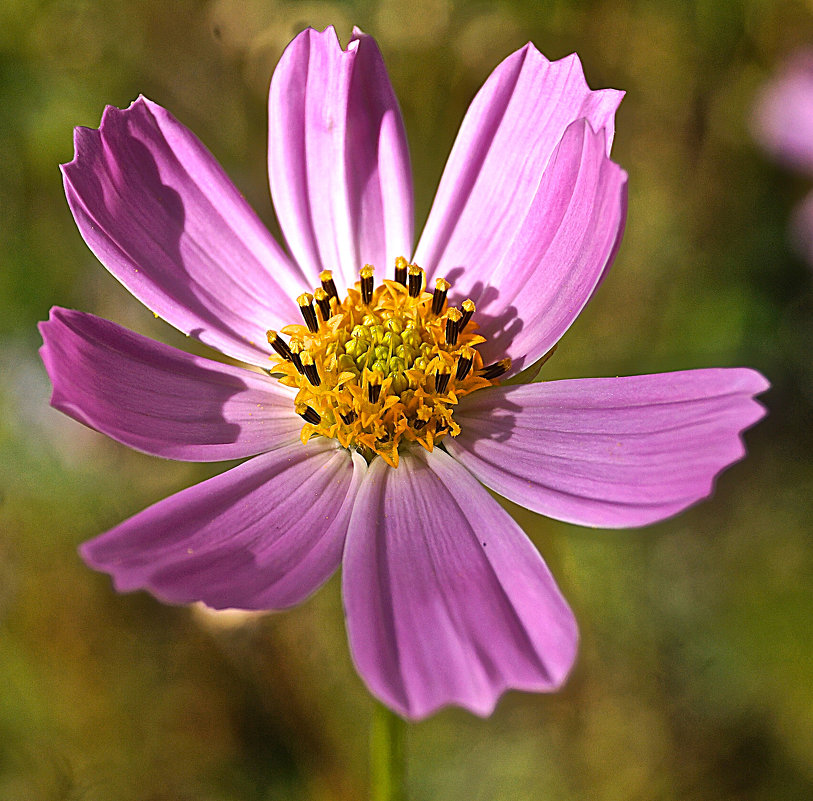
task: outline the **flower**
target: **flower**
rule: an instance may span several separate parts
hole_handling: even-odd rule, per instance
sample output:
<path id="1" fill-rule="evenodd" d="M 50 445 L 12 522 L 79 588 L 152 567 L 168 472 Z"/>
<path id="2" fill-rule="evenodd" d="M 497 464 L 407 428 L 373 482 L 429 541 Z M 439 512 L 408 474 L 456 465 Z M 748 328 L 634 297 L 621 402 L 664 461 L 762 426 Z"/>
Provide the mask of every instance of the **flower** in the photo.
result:
<path id="1" fill-rule="evenodd" d="M 807 49 L 796 52 L 783 66 L 778 73 L 761 88 L 754 106 L 753 121 L 754 137 L 771 155 L 786 166 L 813 176 L 813 50 Z M 813 192 L 794 211 L 791 226 L 791 237 L 801 253 L 813 265 Z"/>
<path id="2" fill-rule="evenodd" d="M 76 158 L 63 168 L 68 201 L 83 237 L 105 266 L 151 310 L 183 332 L 263 372 L 182 353 L 88 314 L 56 308 L 41 329 L 55 407 L 126 445 L 161 457 L 203 461 L 254 458 L 156 504 L 81 547 L 86 563 L 111 574 L 119 591 L 145 589 L 170 604 L 201 601 L 214 608 L 279 609 L 298 603 L 324 583 L 340 564 L 347 628 L 354 663 L 373 694 L 405 717 L 421 718 L 450 703 L 487 716 L 506 688 L 551 692 L 563 683 L 575 659 L 578 637 L 575 619 L 535 547 L 480 483 L 537 512 L 578 524 L 606 527 L 640 526 L 668 517 L 710 494 L 715 474 L 744 454 L 739 433 L 764 414 L 752 396 L 768 387 L 761 375 L 748 369 L 711 369 L 656 375 L 497 386 L 499 377 L 515 375 L 549 353 L 599 286 L 620 242 L 626 211 L 626 174 L 608 158 L 620 91 L 588 89 L 577 56 L 550 63 L 530 43 L 498 65 L 467 111 L 413 259 L 412 192 L 407 145 L 399 109 L 375 41 L 356 29 L 345 51 L 331 29 L 300 33 L 286 50 L 272 78 L 269 106 L 269 176 L 275 209 L 291 255 L 278 246 L 202 144 L 161 107 L 141 97 L 125 110 L 107 108 L 99 130 L 76 129 Z"/>

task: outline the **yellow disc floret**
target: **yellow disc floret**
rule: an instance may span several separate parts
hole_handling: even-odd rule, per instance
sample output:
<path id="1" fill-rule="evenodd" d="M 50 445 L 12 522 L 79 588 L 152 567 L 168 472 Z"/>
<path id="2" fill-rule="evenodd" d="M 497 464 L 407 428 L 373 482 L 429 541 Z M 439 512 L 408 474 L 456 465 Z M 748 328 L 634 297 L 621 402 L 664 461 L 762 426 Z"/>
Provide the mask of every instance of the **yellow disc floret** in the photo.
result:
<path id="1" fill-rule="evenodd" d="M 305 323 L 285 326 L 281 332 L 291 337 L 287 344 L 276 331 L 268 331 L 268 340 L 276 353 L 271 371 L 284 384 L 298 389 L 294 410 L 305 420 L 301 436 L 304 443 L 315 434 L 337 439 L 344 447 L 359 449 L 368 459 L 376 454 L 397 468 L 399 443 L 414 440 L 430 451 L 447 433 L 455 437 L 461 430 L 453 418 L 454 407 L 464 395 L 492 384 L 510 367 L 510 359 L 484 367 L 476 346 L 485 341 L 471 320 L 475 304 L 469 299 L 462 303 L 463 311 L 446 305 L 448 282 L 437 278 L 434 294 L 424 291 L 424 270 L 400 257 L 396 261 L 395 278 L 375 287 L 373 266 L 364 266 L 355 285 L 340 302 L 330 271 L 320 273 L 321 288 L 296 298 Z"/>

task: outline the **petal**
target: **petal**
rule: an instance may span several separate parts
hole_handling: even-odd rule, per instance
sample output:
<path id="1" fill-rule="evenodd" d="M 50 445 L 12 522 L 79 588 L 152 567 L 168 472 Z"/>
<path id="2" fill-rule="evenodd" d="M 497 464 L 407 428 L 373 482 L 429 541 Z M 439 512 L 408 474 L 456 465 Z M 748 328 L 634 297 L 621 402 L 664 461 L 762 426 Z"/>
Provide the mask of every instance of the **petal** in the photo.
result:
<path id="1" fill-rule="evenodd" d="M 108 532 L 80 546 L 81 555 L 91 567 L 110 573 L 119 592 L 146 589 L 165 602 L 178 604 L 201 601 L 215 608 L 274 609 L 292 606 L 317 589 L 338 566 L 354 498 L 366 467 L 363 459 L 325 440 L 287 446 L 254 458 L 222 474 L 180 492 L 152 506 Z"/>
<path id="2" fill-rule="evenodd" d="M 85 241 L 110 272 L 152 311 L 180 330 L 233 357 L 263 365 L 269 351 L 264 332 L 298 320 L 298 310 L 293 298 L 311 283 L 289 261 L 242 196 L 200 141 L 161 107 L 141 97 L 125 110 L 107 107 L 99 130 L 76 128 L 74 161 L 62 166 L 68 202 Z"/>
<path id="3" fill-rule="evenodd" d="M 64 413 L 130 447 L 161 457 L 194 461 L 213 461 L 242 458 L 298 440 L 302 424 L 293 411 L 293 392 L 267 376 L 187 354 L 151 340 L 93 315 L 54 307 L 48 321 L 39 325 L 44 342 L 41 354 L 54 388 L 50 404 Z"/>
<path id="4" fill-rule="evenodd" d="M 355 28 L 346 52 L 342 50 L 332 26 L 321 32 L 307 29 L 294 39 L 281 58 L 271 81 L 269 104 L 269 176 L 275 208 L 287 242 L 296 259 L 314 273 L 324 269 L 337 270 L 346 286 L 352 286 L 365 262 L 384 270 L 398 255 L 408 257 L 412 250 L 413 224 L 413 200 L 408 150 L 401 113 L 375 40 Z"/>
<path id="5" fill-rule="evenodd" d="M 552 154 L 567 128 L 577 119 L 586 119 L 595 131 L 605 131 L 607 156 L 612 142 L 615 111 L 624 93 L 614 90 L 591 91 L 585 81 L 580 61 L 576 55 L 551 63 L 529 43 L 498 66 L 475 98 L 466 115 L 444 171 L 431 212 L 417 249 L 416 260 L 430 275 L 445 275 L 460 292 L 468 292 L 502 259 L 506 244 L 514 239 L 538 193 L 540 181 Z M 460 282 L 465 275 L 465 288 Z"/>
<path id="6" fill-rule="evenodd" d="M 389 468 L 380 458 L 373 461 L 357 498 L 348 533 L 343 562 L 343 593 L 351 651 L 358 669 L 373 694 L 402 715 L 412 718 L 423 718 L 445 704 L 456 704 L 484 717 L 492 711 L 500 694 L 510 688 L 539 691 L 552 691 L 562 684 L 575 658 L 578 636 L 575 620 L 538 552 L 511 518 L 468 473 L 439 448 L 428 454 L 420 450 L 403 453 L 397 470 Z"/>
<path id="7" fill-rule="evenodd" d="M 795 54 L 784 66 L 779 74 L 765 85 L 759 95 L 755 106 L 753 124 L 755 137 L 770 153 L 789 166 L 813 173 L 813 50 L 803 50 Z"/>
<path id="8" fill-rule="evenodd" d="M 648 525 L 671 516 L 711 494 L 715 475 L 745 455 L 740 433 L 761 418 L 765 411 L 752 397 L 768 389 L 768 382 L 754 370 L 737 368 L 699 370 L 629 377 L 568 380 L 499 388 L 468 396 L 460 405 L 455 416 L 463 431 L 457 438 L 444 440 L 447 450 L 487 486 L 515 502 L 547 516 L 577 524 L 610 528 Z"/>
<path id="9" fill-rule="evenodd" d="M 464 273 L 454 290 L 472 298 L 477 306 L 477 320 L 487 341 L 480 349 L 487 364 L 508 355 L 512 360 L 512 374 L 527 367 L 548 352 L 575 320 L 600 284 L 618 249 L 626 215 L 626 173 L 605 155 L 604 132 L 594 132 L 585 120 L 578 120 L 570 126 L 552 155 L 527 214 L 512 240 L 504 242 L 504 251 L 495 264 L 476 273 Z"/>

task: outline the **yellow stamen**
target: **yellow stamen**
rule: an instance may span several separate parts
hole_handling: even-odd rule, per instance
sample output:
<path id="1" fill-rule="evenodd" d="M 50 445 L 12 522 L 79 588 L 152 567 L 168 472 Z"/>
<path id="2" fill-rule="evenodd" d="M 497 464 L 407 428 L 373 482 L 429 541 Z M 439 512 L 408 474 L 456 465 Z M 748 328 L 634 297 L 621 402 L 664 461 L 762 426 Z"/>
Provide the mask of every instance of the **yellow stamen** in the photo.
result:
<path id="1" fill-rule="evenodd" d="M 319 277 L 322 287 L 327 294 L 329 299 L 334 298 L 338 300 L 338 293 L 332 277 L 332 272 L 328 270 L 325 270 L 321 272 Z"/>
<path id="2" fill-rule="evenodd" d="M 375 288 L 371 264 L 360 270 L 360 280 L 340 302 L 329 270 L 320 274 L 321 287 L 296 298 L 306 324 L 292 324 L 281 330 L 291 338 L 286 345 L 277 331 L 268 331 L 268 340 L 275 352 L 273 373 L 282 375 L 279 381 L 296 389 L 295 410 L 305 421 L 301 436 L 303 443 L 315 435 L 336 438 L 342 446 L 360 450 L 368 459 L 377 454 L 396 468 L 400 443 L 417 442 L 429 451 L 447 435 L 456 436 L 460 430 L 452 414 L 463 396 L 490 385 L 508 369 L 504 361 L 485 368 L 476 346 L 485 341 L 473 323 L 467 326 L 475 307 L 469 299 L 462 304 L 463 312 L 453 307 L 443 312 L 450 284 L 443 278 L 436 279 L 434 295 L 424 291 L 425 272 L 400 257 L 396 262 L 396 281 L 386 279 Z"/>
<path id="3" fill-rule="evenodd" d="M 409 266 L 408 275 L 409 295 L 413 298 L 418 298 L 421 292 L 423 284 L 424 272 L 419 266 L 413 264 Z"/>
<path id="4" fill-rule="evenodd" d="M 303 293 L 297 298 L 297 302 L 308 329 L 315 334 L 318 330 L 318 323 L 313 305 L 314 296 L 309 293 Z"/>
<path id="5" fill-rule="evenodd" d="M 461 305 L 463 311 L 463 315 L 458 327 L 461 332 L 466 326 L 475 312 L 475 303 L 469 299 L 465 299 Z"/>
<path id="6" fill-rule="evenodd" d="M 374 266 L 367 264 L 360 272 L 360 284 L 363 303 L 369 305 L 372 299 L 373 293 L 373 282 Z"/>
<path id="7" fill-rule="evenodd" d="M 314 289 L 314 299 L 321 313 L 323 319 L 326 323 L 330 318 L 331 314 L 330 297 L 325 289 L 321 286 Z"/>
<path id="8" fill-rule="evenodd" d="M 395 266 L 395 281 L 403 286 L 407 286 L 407 281 L 408 261 L 403 257 L 396 257 Z"/>
<path id="9" fill-rule="evenodd" d="M 455 308 L 448 309 L 445 334 L 447 344 L 453 346 L 457 344 L 459 329 L 459 325 L 463 315 L 459 310 Z"/>
<path id="10" fill-rule="evenodd" d="M 438 278 L 436 281 L 435 291 L 433 296 L 432 309 L 433 314 L 438 315 L 442 312 L 446 299 L 447 292 L 450 287 L 450 283 L 443 278 Z"/>

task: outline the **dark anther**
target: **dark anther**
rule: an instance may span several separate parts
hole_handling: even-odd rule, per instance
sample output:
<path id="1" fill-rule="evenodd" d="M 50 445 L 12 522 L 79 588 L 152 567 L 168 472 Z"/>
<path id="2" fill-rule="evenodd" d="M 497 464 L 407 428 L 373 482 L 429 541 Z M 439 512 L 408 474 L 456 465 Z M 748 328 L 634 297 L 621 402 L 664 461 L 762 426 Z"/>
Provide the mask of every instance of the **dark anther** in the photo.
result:
<path id="1" fill-rule="evenodd" d="M 360 270 L 360 283 L 362 300 L 365 305 L 369 305 L 371 303 L 373 295 L 374 281 L 373 277 L 374 267 L 368 264 Z"/>
<path id="2" fill-rule="evenodd" d="M 446 298 L 447 292 L 451 285 L 444 278 L 437 278 L 433 296 L 432 307 L 432 313 L 438 316 L 442 312 Z"/>
<path id="3" fill-rule="evenodd" d="M 377 403 L 379 399 L 381 390 L 381 383 L 368 383 L 368 399 L 370 403 Z"/>
<path id="4" fill-rule="evenodd" d="M 304 293 L 296 299 L 305 322 L 308 328 L 311 333 L 316 333 L 319 327 L 318 322 L 313 304 L 313 296 L 308 293 Z"/>
<path id="5" fill-rule="evenodd" d="M 456 381 L 463 381 L 470 371 L 473 361 L 473 353 L 470 357 L 468 354 L 472 351 L 464 352 L 464 354 L 459 358 L 455 375 Z"/>
<path id="6" fill-rule="evenodd" d="M 506 358 L 485 367 L 478 372 L 480 376 L 488 380 L 492 380 L 497 378 L 507 372 L 511 364 L 511 359 Z"/>
<path id="7" fill-rule="evenodd" d="M 357 416 L 355 410 L 350 410 L 347 414 L 339 413 L 339 415 L 342 420 L 346 425 L 350 425 L 351 423 L 355 421 Z"/>
<path id="8" fill-rule="evenodd" d="M 308 353 L 306 352 L 301 355 L 301 361 L 303 368 L 304 375 L 312 385 L 317 387 L 321 384 L 321 380 L 319 376 L 318 369 L 314 362 L 313 357 Z"/>
<path id="9" fill-rule="evenodd" d="M 321 382 L 316 365 L 311 363 L 312 364 L 303 364 L 304 373 L 309 382 L 314 386 L 319 386 Z"/>
<path id="10" fill-rule="evenodd" d="M 297 404 L 295 408 L 296 412 L 307 422 L 313 425 L 318 425 L 321 421 L 321 415 L 311 407 L 305 404 Z"/>
<path id="11" fill-rule="evenodd" d="M 292 361 L 292 354 L 287 344 L 281 338 L 277 332 L 273 330 L 269 330 L 267 333 L 268 342 L 274 350 L 280 357 L 289 361 Z"/>
<path id="12" fill-rule="evenodd" d="M 414 422 L 413 426 L 412 426 L 414 430 L 419 430 L 423 429 L 426 425 L 428 421 L 426 420 L 421 420 L 419 419 Z"/>
<path id="13" fill-rule="evenodd" d="M 407 277 L 408 263 L 404 257 L 397 257 L 395 263 L 395 282 L 405 286 L 407 285 Z"/>
<path id="14" fill-rule="evenodd" d="M 326 290 L 322 287 L 317 287 L 314 292 L 314 298 L 324 320 L 328 321 L 331 315 L 330 298 Z"/>
<path id="15" fill-rule="evenodd" d="M 458 337 L 462 315 L 460 311 L 455 308 L 450 308 L 447 313 L 447 319 L 445 333 L 446 343 L 453 346 L 457 344 Z"/>
<path id="16" fill-rule="evenodd" d="M 421 293 L 423 281 L 423 270 L 414 264 L 409 267 L 409 276 L 408 280 L 409 284 L 408 288 L 410 297 L 417 298 Z"/>
<path id="17" fill-rule="evenodd" d="M 327 294 L 328 300 L 331 298 L 336 298 L 338 302 L 338 293 L 334 282 L 332 278 L 332 272 L 328 270 L 325 270 L 320 273 L 320 279 L 322 287 Z"/>
<path id="18" fill-rule="evenodd" d="M 291 352 L 291 360 L 299 373 L 303 375 L 304 371 L 300 355 L 302 352 L 304 347 L 302 341 L 297 338 L 292 338 L 289 343 L 289 349 Z"/>
<path id="19" fill-rule="evenodd" d="M 437 372 L 435 375 L 435 389 L 437 394 L 444 394 L 448 386 L 451 375 L 451 372 Z"/>
<path id="20" fill-rule="evenodd" d="M 469 298 L 461 304 L 463 310 L 463 314 L 458 327 L 458 330 L 462 332 L 470 320 L 475 310 L 475 304 Z"/>

